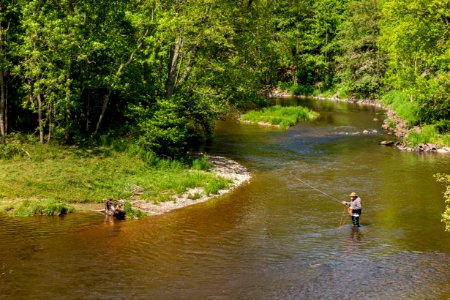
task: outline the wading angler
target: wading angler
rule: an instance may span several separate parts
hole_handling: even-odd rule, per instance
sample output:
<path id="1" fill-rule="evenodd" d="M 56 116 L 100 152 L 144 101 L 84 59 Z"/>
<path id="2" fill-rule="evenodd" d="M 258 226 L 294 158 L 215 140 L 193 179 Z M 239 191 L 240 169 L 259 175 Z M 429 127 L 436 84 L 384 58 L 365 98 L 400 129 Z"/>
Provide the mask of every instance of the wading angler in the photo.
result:
<path id="1" fill-rule="evenodd" d="M 343 201 L 341 203 L 349 207 L 348 211 L 351 217 L 353 226 L 358 227 L 360 227 L 359 220 L 360 216 L 362 212 L 361 198 L 354 192 L 353 192 L 348 196 L 350 197 L 350 201 L 349 202 Z"/>

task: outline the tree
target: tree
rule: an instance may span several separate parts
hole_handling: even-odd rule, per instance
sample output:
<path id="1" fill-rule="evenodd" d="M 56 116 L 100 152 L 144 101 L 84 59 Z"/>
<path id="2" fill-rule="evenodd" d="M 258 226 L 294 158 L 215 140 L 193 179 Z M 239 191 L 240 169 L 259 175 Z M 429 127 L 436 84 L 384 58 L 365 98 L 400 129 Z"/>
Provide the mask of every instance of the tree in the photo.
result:
<path id="1" fill-rule="evenodd" d="M 14 52 L 14 40 L 17 36 L 18 24 L 18 20 L 17 11 L 20 4 L 18 1 L 2 1 L 0 4 L 0 144 L 4 144 L 6 135 L 8 130 L 8 95 L 9 77 L 13 63 L 13 59 L 12 56 Z"/>
<path id="2" fill-rule="evenodd" d="M 386 55 L 378 49 L 377 42 L 379 35 L 379 30 L 378 23 L 381 17 L 380 5 L 378 0 L 364 1 L 358 0 L 348 2 L 344 21 L 340 25 L 336 40 L 342 52 L 337 57 L 336 73 L 335 75 L 337 87 L 341 94 L 352 97 L 363 98 L 378 98 L 383 85 L 383 79 L 386 67 Z"/>
<path id="3" fill-rule="evenodd" d="M 434 0 L 430 1 L 420 0 L 409 1 L 403 0 L 388 0 L 383 2 L 382 10 L 380 47 L 388 53 L 389 57 L 386 81 L 393 89 L 401 91 L 407 95 L 406 100 L 417 105 L 418 121 L 425 123 L 433 123 L 450 119 L 450 51 L 449 29 L 450 15 L 450 0 Z"/>

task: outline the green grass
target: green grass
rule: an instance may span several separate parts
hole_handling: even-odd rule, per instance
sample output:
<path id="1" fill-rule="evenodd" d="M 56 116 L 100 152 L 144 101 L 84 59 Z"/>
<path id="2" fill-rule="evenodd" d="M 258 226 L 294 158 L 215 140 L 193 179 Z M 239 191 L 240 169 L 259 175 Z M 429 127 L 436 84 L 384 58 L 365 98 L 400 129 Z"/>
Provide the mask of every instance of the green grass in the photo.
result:
<path id="1" fill-rule="evenodd" d="M 46 200 L 34 200 L 8 201 L 1 203 L 3 204 L 0 208 L 0 213 L 8 214 L 15 216 L 32 216 L 36 215 L 53 216 L 57 216 L 62 215 L 73 212 L 74 210 L 73 206 L 53 199 Z"/>
<path id="2" fill-rule="evenodd" d="M 314 119 L 318 117 L 318 113 L 312 111 L 307 108 L 301 106 L 289 107 L 284 107 L 278 105 L 266 108 L 261 111 L 251 111 L 244 114 L 241 117 L 242 120 L 248 121 L 254 124 L 261 122 L 267 123 L 273 125 L 277 125 L 283 128 L 287 128 L 295 125 L 301 121 L 309 121 Z"/>
<path id="3" fill-rule="evenodd" d="M 399 117 L 407 122 L 409 126 L 415 126 L 419 121 L 419 115 L 418 115 L 420 108 L 418 103 L 416 102 L 409 101 L 407 95 L 400 91 L 391 91 L 383 96 L 382 100 L 383 104 L 391 107 L 396 113 Z"/>
<path id="4" fill-rule="evenodd" d="M 117 151 L 112 147 L 81 148 L 50 145 L 28 144 L 19 146 L 28 154 L 22 156 L 22 151 L 18 151 L 16 155 L 0 159 L 0 210 L 7 211 L 13 211 L 12 206 L 19 208 L 24 199 L 36 203 L 43 201 L 52 201 L 65 204 L 76 203 L 102 203 L 104 198 L 129 199 L 133 196 L 147 201 L 158 202 L 172 200 L 173 195 L 184 193 L 188 188 L 201 187 L 209 193 L 218 193 L 218 187 L 229 187 L 230 181 L 221 177 L 216 176 L 204 170 L 209 166 L 206 158 L 199 158 L 179 160 L 165 160 L 158 158 L 153 154 L 131 147 L 126 151 Z M 29 205 L 29 201 L 24 204 Z"/>
<path id="5" fill-rule="evenodd" d="M 437 129 L 435 125 L 424 125 L 419 132 L 412 129 L 405 138 L 404 141 L 408 144 L 412 146 L 416 146 L 420 144 L 436 144 L 439 146 L 443 146 L 450 147 L 450 135 L 439 134 Z"/>

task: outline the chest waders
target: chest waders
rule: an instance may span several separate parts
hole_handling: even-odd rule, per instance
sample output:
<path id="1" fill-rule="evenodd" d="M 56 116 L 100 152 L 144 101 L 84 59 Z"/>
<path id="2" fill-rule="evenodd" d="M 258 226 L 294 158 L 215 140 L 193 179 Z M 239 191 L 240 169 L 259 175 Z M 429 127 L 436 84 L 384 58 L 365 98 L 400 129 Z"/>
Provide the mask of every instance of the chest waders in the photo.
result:
<path id="1" fill-rule="evenodd" d="M 360 227 L 359 220 L 360 216 L 362 212 L 362 210 L 360 209 L 353 209 L 353 211 L 350 207 L 349 210 L 351 217 L 353 226 Z"/>

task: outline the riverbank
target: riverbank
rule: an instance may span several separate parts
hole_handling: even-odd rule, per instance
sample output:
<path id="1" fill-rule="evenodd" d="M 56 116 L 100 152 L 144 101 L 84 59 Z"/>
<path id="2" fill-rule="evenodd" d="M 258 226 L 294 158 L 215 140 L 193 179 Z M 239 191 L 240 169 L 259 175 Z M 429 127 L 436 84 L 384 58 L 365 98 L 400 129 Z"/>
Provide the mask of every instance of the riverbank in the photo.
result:
<path id="1" fill-rule="evenodd" d="M 149 215 L 157 215 L 165 213 L 188 206 L 204 202 L 230 192 L 245 183 L 251 179 L 251 174 L 246 168 L 235 161 L 221 156 L 208 156 L 210 167 L 209 171 L 213 173 L 216 176 L 229 180 L 230 184 L 225 188 L 221 189 L 215 194 L 207 194 L 204 188 L 198 187 L 191 188 L 179 195 L 173 195 L 172 200 L 163 202 L 156 203 L 140 200 L 131 200 L 133 207 L 142 211 Z"/>
<path id="2" fill-rule="evenodd" d="M 294 95 L 289 91 L 275 89 L 267 92 L 266 95 L 271 98 L 295 97 L 300 98 L 311 98 L 319 100 L 323 100 L 373 106 L 386 111 L 387 118 L 383 121 L 382 129 L 386 130 L 390 134 L 394 136 L 394 141 L 384 141 L 379 144 L 384 145 L 393 146 L 402 151 L 417 152 L 432 152 L 444 154 L 450 154 L 450 146 L 440 145 L 437 143 L 419 143 L 416 145 L 411 145 L 407 142 L 405 142 L 410 132 L 415 132 L 420 133 L 422 129 L 418 126 L 414 127 L 408 126 L 407 122 L 401 119 L 390 107 L 383 104 L 380 100 L 362 99 L 343 99 L 334 95 L 330 97 L 318 96 L 312 96 Z"/>
<path id="3" fill-rule="evenodd" d="M 73 206 L 78 210 L 97 210 L 102 207 L 105 199 L 122 199 L 150 214 L 158 214 L 188 205 L 202 202 L 231 190 L 251 178 L 246 169 L 233 161 L 222 157 L 197 155 L 176 160 L 164 160 L 132 148 L 118 151 L 111 147 L 93 147 L 89 148 L 67 147 L 57 145 L 21 144 L 11 142 L 6 147 L 21 150 L 8 158 L 0 158 L 0 213 L 16 216 L 23 216 L 39 214 L 46 215 L 55 215 L 70 211 Z"/>

